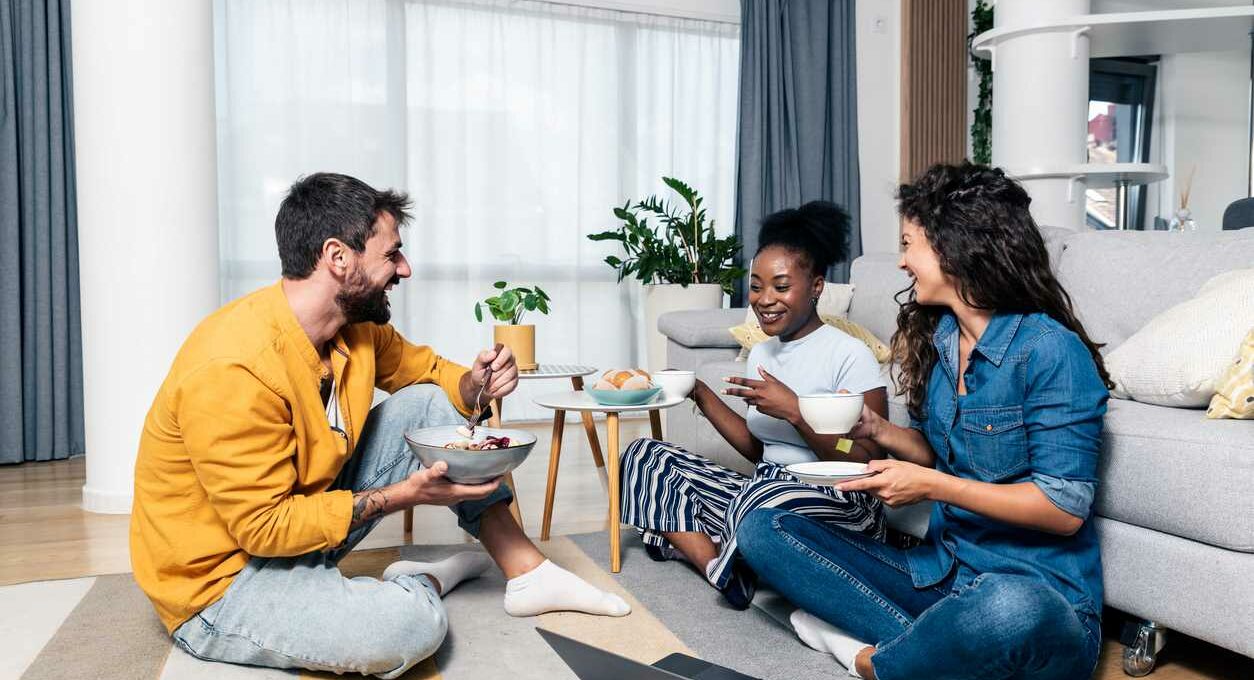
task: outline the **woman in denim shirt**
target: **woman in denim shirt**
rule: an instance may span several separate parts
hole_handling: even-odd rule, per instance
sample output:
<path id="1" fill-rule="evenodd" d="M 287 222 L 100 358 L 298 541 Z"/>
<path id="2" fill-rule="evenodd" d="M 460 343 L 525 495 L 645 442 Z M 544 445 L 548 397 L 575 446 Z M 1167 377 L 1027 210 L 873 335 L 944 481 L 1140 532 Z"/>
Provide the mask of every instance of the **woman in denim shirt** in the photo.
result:
<path id="1" fill-rule="evenodd" d="M 1102 587 L 1098 540 L 1090 518 L 1109 380 L 1097 349 L 1072 312 L 1071 301 L 1051 272 L 1043 240 L 1029 212 L 1030 196 L 997 168 L 937 165 L 899 191 L 899 211 L 903 219 L 901 266 L 914 280 L 900 312 L 893 346 L 902 368 L 897 391 L 907 396 L 912 425 L 904 429 L 867 410 L 849 437 L 871 439 L 897 459 L 871 461 L 874 476 L 841 484 L 841 490 L 871 492 L 891 507 L 936 500 L 924 544 L 905 551 L 790 513 L 766 509 L 749 514 L 736 535 L 743 555 L 757 575 L 801 607 L 792 620 L 803 642 L 834 655 L 855 676 L 885 680 L 912 678 L 1081 678 L 1090 676 L 1099 654 Z"/>

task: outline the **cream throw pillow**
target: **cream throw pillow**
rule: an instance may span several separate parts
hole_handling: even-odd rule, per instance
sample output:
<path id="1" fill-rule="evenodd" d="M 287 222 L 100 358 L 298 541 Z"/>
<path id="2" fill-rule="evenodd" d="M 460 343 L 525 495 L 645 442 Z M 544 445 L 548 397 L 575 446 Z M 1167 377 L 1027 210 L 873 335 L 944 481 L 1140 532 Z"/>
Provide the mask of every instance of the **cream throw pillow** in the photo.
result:
<path id="1" fill-rule="evenodd" d="M 1215 419 L 1223 418 L 1244 419 L 1254 419 L 1254 327 L 1245 337 L 1235 359 L 1219 379 L 1216 392 L 1207 411 L 1207 417 Z"/>
<path id="2" fill-rule="evenodd" d="M 891 348 L 874 336 L 872 332 L 856 323 L 842 317 L 821 316 L 824 323 L 837 329 L 866 344 L 879 363 L 888 363 L 891 359 Z M 742 347 L 742 354 L 747 355 L 753 346 L 770 338 L 755 321 L 730 328 L 729 331 Z"/>
<path id="3" fill-rule="evenodd" d="M 1221 273 L 1206 283 L 1195 298 L 1174 306 L 1161 313 L 1107 356 L 1105 362 L 1115 386 L 1113 393 L 1116 397 L 1171 407 L 1206 407 L 1217 390 L 1217 383 L 1232 360 L 1232 348 L 1239 345 L 1254 323 L 1254 268 Z"/>
<path id="4" fill-rule="evenodd" d="M 847 317 L 850 308 L 855 286 L 851 284 L 837 284 L 830 282 L 825 282 L 817 306 L 820 317 Z M 760 334 L 760 325 L 752 308 L 747 309 L 744 325 L 733 328 L 741 328 L 745 326 L 757 327 Z M 747 359 L 749 349 L 755 342 L 747 345 L 741 341 L 742 349 L 736 361 L 743 361 Z M 763 339 L 768 336 L 763 333 Z"/>

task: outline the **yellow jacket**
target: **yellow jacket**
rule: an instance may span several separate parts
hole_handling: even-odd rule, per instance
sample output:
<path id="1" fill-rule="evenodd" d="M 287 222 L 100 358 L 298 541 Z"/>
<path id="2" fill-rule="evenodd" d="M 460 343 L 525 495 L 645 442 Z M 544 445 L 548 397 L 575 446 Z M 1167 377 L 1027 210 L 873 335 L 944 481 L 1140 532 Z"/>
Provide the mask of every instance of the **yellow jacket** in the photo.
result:
<path id="1" fill-rule="evenodd" d="M 347 326 L 335 340 L 331 358 L 345 436 L 330 429 L 318 387 L 326 368 L 291 310 L 280 283 L 233 301 L 202 321 L 182 346 L 145 419 L 135 470 L 134 500 L 130 529 L 131 562 L 137 582 L 151 599 L 169 632 L 220 597 L 251 557 L 294 556 L 335 547 L 346 539 L 352 511 L 352 491 L 328 489 L 355 448 L 370 410 L 375 386 L 390 393 L 413 383 L 437 383 L 461 412 L 468 412 L 457 385 L 467 369 L 436 355 L 430 347 L 410 345 L 392 326 L 364 323 Z"/>

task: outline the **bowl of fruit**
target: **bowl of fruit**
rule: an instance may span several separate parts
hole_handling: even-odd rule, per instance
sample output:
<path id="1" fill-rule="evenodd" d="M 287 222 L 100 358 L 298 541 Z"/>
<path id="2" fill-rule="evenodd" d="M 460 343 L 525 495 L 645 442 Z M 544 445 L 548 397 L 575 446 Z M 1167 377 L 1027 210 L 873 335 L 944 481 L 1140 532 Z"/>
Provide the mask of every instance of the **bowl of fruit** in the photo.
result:
<path id="1" fill-rule="evenodd" d="M 594 386 L 585 390 L 598 404 L 617 406 L 633 406 L 647 404 L 661 391 L 661 387 L 653 384 L 650 374 L 642 369 L 612 369 L 605 372 Z"/>
<path id="2" fill-rule="evenodd" d="M 425 468 L 443 460 L 448 466 L 446 477 L 451 481 L 468 484 L 484 483 L 510 472 L 524 461 L 536 443 L 536 436 L 523 430 L 476 426 L 472 432 L 464 425 L 449 425 L 412 430 L 404 435 L 406 443 Z"/>

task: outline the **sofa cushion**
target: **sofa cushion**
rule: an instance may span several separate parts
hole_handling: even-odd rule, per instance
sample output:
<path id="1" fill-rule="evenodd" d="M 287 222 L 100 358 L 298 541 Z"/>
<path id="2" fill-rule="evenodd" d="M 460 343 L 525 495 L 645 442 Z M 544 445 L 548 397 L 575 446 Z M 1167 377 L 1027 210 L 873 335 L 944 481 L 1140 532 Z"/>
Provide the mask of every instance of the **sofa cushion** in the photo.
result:
<path id="1" fill-rule="evenodd" d="M 1203 284 L 1217 274 L 1236 269 L 1248 268 L 1254 260 L 1254 230 L 1222 232 L 1124 232 L 1116 231 L 1080 232 L 1065 238 L 1062 256 L 1056 267 L 1058 278 L 1072 298 L 1078 316 L 1093 341 L 1106 344 L 1103 354 L 1114 349 L 1161 312 L 1196 295 Z M 857 309 L 864 285 L 860 282 L 853 309 Z"/>
<path id="2" fill-rule="evenodd" d="M 844 317 L 821 315 L 820 316 L 823 323 L 865 344 L 879 364 L 883 364 L 891 360 L 891 351 L 887 344 L 877 338 L 868 330 Z M 756 321 L 729 328 L 729 332 L 742 347 L 736 361 L 746 361 L 750 351 L 754 346 L 771 339 Z"/>
<path id="3" fill-rule="evenodd" d="M 871 331 L 878 338 L 890 343 L 896 328 L 896 320 L 899 307 L 894 296 L 911 285 L 909 277 L 896 266 L 900 256 L 893 253 L 875 253 L 861 256 L 854 261 L 851 268 L 851 282 L 857 287 L 849 310 L 848 318 Z"/>
<path id="4" fill-rule="evenodd" d="M 1096 506 L 1097 515 L 1228 549 L 1254 553 L 1254 430 L 1249 422 L 1232 420 L 1209 420 L 1199 411 L 1158 406 L 1111 398 L 1106 418 Z"/>
<path id="5" fill-rule="evenodd" d="M 739 344 L 729 332 L 729 328 L 742 322 L 745 314 L 745 308 L 722 308 L 709 310 L 686 310 L 665 313 L 659 316 L 657 325 L 660 332 L 671 340 L 687 347 L 702 347 L 739 348 Z"/>
<path id="6" fill-rule="evenodd" d="M 1203 286 L 1197 297 L 1184 301 L 1162 312 L 1107 355 L 1105 363 L 1115 387 L 1112 391 L 1115 396 L 1157 405 L 1190 408 L 1205 407 L 1216 392 L 1220 379 L 1233 361 L 1234 347 L 1238 347 L 1254 321 L 1254 268 L 1222 273 Z"/>

